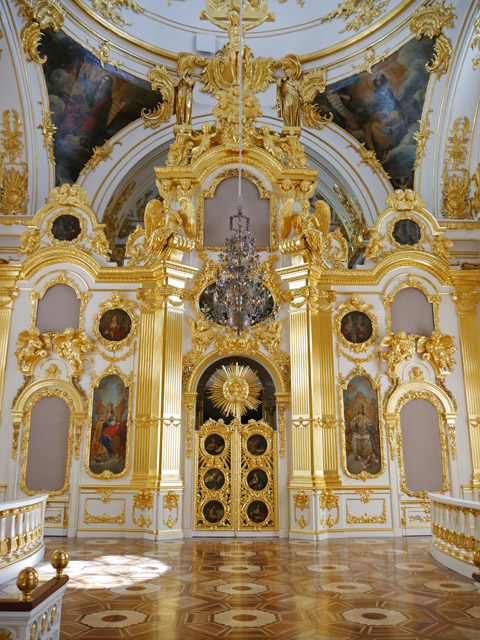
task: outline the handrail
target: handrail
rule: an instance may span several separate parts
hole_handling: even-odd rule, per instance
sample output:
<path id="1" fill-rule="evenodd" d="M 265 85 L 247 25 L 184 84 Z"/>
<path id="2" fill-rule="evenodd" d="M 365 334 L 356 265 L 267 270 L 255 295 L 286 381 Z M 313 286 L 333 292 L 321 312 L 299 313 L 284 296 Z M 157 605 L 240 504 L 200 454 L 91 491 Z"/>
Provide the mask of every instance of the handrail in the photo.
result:
<path id="1" fill-rule="evenodd" d="M 480 502 L 463 500 L 437 494 L 429 494 L 431 506 L 431 536 L 430 553 L 440 562 L 446 566 L 468 577 L 472 577 L 472 571 L 475 567 L 474 558 L 475 550 L 480 540 Z"/>
<path id="2" fill-rule="evenodd" d="M 17 611 L 30 612 L 66 584 L 69 580 L 69 576 L 66 575 L 59 579 L 53 578 L 36 588 L 32 593 L 32 601 L 25 602 L 8 599 L 0 600 L 0 612 L 8 611 L 11 612 Z"/>

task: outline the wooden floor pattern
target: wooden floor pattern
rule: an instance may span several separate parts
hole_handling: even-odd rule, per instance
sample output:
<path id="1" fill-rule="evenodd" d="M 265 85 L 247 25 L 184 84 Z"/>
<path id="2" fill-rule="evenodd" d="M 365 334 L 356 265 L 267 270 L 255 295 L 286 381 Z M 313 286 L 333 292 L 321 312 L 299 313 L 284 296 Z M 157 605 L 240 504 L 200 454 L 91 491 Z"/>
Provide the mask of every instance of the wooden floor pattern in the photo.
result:
<path id="1" fill-rule="evenodd" d="M 480 595 L 472 581 L 439 565 L 428 553 L 428 537 L 331 540 L 318 543 L 280 539 L 199 539 L 153 543 L 141 540 L 48 538 L 45 559 L 49 558 L 55 548 L 66 548 L 71 559 L 67 572 L 70 580 L 63 602 L 61 639 L 104 640 L 206 640 L 216 638 L 235 640 L 320 640 L 329 639 L 418 640 L 478 640 L 480 636 Z M 53 571 L 46 561 L 39 567 L 40 580 L 52 577 Z M 0 596 L 17 591 L 14 583 L 0 586 Z"/>

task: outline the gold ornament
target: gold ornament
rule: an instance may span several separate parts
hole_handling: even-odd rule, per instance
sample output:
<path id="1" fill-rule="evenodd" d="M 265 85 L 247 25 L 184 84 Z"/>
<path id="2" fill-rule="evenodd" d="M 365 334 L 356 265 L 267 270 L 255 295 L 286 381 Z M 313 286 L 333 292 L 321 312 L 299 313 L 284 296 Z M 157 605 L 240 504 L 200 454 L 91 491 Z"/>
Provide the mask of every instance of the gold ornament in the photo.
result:
<path id="1" fill-rule="evenodd" d="M 418 353 L 421 354 L 423 359 L 431 363 L 437 375 L 444 376 L 453 370 L 453 364 L 457 362 L 452 356 L 456 349 L 453 336 L 442 334 L 440 331 L 436 330 L 431 333 L 430 337 L 422 337 L 418 339 L 417 346 Z"/>
<path id="2" fill-rule="evenodd" d="M 143 13 L 146 11 L 133 0 L 91 0 L 93 9 L 99 13 L 102 17 L 116 25 L 121 27 L 131 24 L 121 15 L 120 11 L 124 8 L 132 9 L 137 14 Z"/>
<path id="3" fill-rule="evenodd" d="M 357 31 L 364 27 L 369 25 L 382 14 L 384 9 L 388 4 L 390 0 L 365 0 L 361 2 L 357 0 L 346 0 L 340 2 L 338 8 L 320 19 L 320 23 L 324 23 L 332 20 L 336 18 L 342 18 L 347 24 L 341 32 L 342 33 L 348 30 L 353 30 Z M 354 16 L 350 22 L 346 21 L 352 16 Z"/>
<path id="4" fill-rule="evenodd" d="M 447 71 L 452 53 L 451 41 L 444 34 L 444 30 L 448 28 L 453 28 L 454 19 L 456 16 L 452 10 L 452 4 L 445 7 L 444 0 L 442 0 L 431 6 L 421 6 L 414 14 L 410 26 L 411 31 L 415 34 L 416 39 L 420 40 L 422 36 L 426 36 L 431 39 L 435 38 L 434 49 L 434 56 L 432 60 L 426 63 L 425 67 L 430 73 L 434 72 L 438 78 Z"/>
<path id="5" fill-rule="evenodd" d="M 215 407 L 219 409 L 227 415 L 232 415 L 238 419 L 249 410 L 256 410 L 261 401 L 258 398 L 262 388 L 261 384 L 255 371 L 247 365 L 242 366 L 237 363 L 229 366 L 223 366 L 215 372 L 212 377 L 211 384 L 207 389 Z"/>
<path id="6" fill-rule="evenodd" d="M 382 352 L 381 356 L 387 363 L 387 374 L 392 380 L 398 377 L 398 369 L 403 361 L 412 359 L 415 349 L 415 335 L 408 335 L 403 331 L 387 334 L 381 342 L 381 346 L 389 347 L 389 351 Z"/>

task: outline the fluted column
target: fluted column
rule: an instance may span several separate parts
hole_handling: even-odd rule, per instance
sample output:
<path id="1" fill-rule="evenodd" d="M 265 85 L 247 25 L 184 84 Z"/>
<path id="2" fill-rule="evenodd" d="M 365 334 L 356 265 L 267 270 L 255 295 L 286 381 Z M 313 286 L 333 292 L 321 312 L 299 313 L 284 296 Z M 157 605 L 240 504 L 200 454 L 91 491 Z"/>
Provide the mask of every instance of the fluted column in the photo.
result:
<path id="1" fill-rule="evenodd" d="M 472 469 L 472 483 L 474 488 L 480 489 L 480 340 L 477 308 L 479 299 L 479 295 L 477 291 L 471 289 L 463 291 L 458 291 L 453 294 L 457 312 L 462 357 L 462 361 L 468 425 L 470 441 Z"/>
<path id="2" fill-rule="evenodd" d="M 311 270 L 305 280 L 306 285 L 291 291 L 292 301 L 290 310 L 291 362 L 292 450 L 293 469 L 290 484 L 291 490 L 317 490 L 339 485 L 338 466 L 334 366 L 333 356 L 332 307 L 336 296 L 333 292 L 319 289 L 315 275 Z"/>

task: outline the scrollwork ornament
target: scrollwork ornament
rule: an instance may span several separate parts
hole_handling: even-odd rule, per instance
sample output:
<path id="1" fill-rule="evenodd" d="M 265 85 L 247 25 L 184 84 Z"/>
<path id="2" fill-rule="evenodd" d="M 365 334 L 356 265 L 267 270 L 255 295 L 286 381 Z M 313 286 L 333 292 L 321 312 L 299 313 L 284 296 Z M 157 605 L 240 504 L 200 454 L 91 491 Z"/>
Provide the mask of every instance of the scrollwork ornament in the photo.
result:
<path id="1" fill-rule="evenodd" d="M 416 39 L 420 40 L 422 36 L 426 36 L 431 39 L 435 38 L 434 49 L 434 56 L 432 60 L 426 63 L 426 69 L 431 73 L 435 73 L 438 78 L 447 71 L 452 53 L 451 41 L 444 35 L 444 30 L 448 28 L 453 28 L 454 20 L 457 16 L 452 12 L 453 6 L 451 5 L 445 6 L 444 0 L 442 0 L 431 6 L 421 6 L 414 14 L 410 26 L 411 31 L 415 34 Z"/>
<path id="2" fill-rule="evenodd" d="M 16 343 L 19 347 L 15 352 L 17 360 L 17 368 L 26 375 L 31 375 L 36 364 L 40 358 L 44 358 L 48 356 L 48 352 L 51 348 L 51 340 L 49 334 L 41 334 L 38 328 L 34 327 L 33 329 L 22 331 L 18 336 Z"/>
<path id="3" fill-rule="evenodd" d="M 179 495 L 171 490 L 167 494 L 163 496 L 163 508 L 164 512 L 163 519 L 163 524 L 169 528 L 172 529 L 175 524 L 177 523 L 179 515 Z M 165 511 L 170 511 L 169 517 L 165 521 Z M 175 511 L 175 518 L 172 517 L 172 512 Z"/>
<path id="4" fill-rule="evenodd" d="M 302 529 L 303 529 L 310 524 L 310 498 L 304 491 L 300 491 L 293 495 L 293 501 L 295 514 L 294 517 L 296 524 Z M 304 511 L 308 511 L 308 521 L 305 520 L 303 513 Z M 297 510 L 301 511 L 300 512 L 300 518 L 298 518 Z"/>
<path id="5" fill-rule="evenodd" d="M 68 328 L 61 334 L 54 334 L 52 337 L 52 345 L 53 349 L 58 356 L 65 359 L 71 364 L 72 376 L 78 377 L 84 372 L 83 361 L 89 359 L 85 354 L 92 349 L 93 343 L 87 337 L 84 331 Z"/>
<path id="6" fill-rule="evenodd" d="M 457 313 L 462 314 L 472 314 L 476 313 L 479 300 L 480 297 L 478 291 L 458 291 L 454 293 L 453 292 L 452 297 L 455 303 L 457 309 Z"/>
<path id="7" fill-rule="evenodd" d="M 324 489 L 319 496 L 319 507 L 323 512 L 321 523 L 323 527 L 330 528 L 338 524 L 340 516 L 339 509 L 339 496 L 333 493 L 332 489 Z M 336 510 L 336 516 L 335 518 L 331 512 L 327 517 L 325 512 L 330 512 Z"/>
<path id="8" fill-rule="evenodd" d="M 393 194 L 389 194 L 385 199 L 386 204 L 393 210 L 402 211 L 423 210 L 426 206 L 426 202 L 420 196 L 418 193 L 410 189 L 396 189 Z"/>
<path id="9" fill-rule="evenodd" d="M 431 363 L 437 375 L 443 377 L 453 371 L 453 365 L 457 361 L 452 357 L 456 350 L 455 342 L 453 337 L 449 335 L 443 334 L 438 330 L 434 330 L 429 337 L 419 337 L 417 344 L 417 352 L 421 354 L 423 359 Z"/>
<path id="10" fill-rule="evenodd" d="M 384 253 L 386 249 L 385 245 L 383 243 L 385 239 L 382 235 L 375 231 L 371 236 L 365 251 L 365 259 L 373 262 L 377 262 L 381 258 Z"/>
<path id="11" fill-rule="evenodd" d="M 407 334 L 403 331 L 395 333 L 389 333 L 382 339 L 381 346 L 389 348 L 389 351 L 385 351 L 381 353 L 382 359 L 387 362 L 387 374 L 391 380 L 395 380 L 398 376 L 398 369 L 403 362 L 412 359 L 416 347 L 415 336 Z"/>

